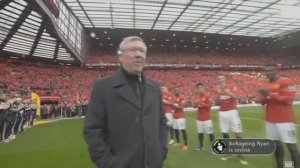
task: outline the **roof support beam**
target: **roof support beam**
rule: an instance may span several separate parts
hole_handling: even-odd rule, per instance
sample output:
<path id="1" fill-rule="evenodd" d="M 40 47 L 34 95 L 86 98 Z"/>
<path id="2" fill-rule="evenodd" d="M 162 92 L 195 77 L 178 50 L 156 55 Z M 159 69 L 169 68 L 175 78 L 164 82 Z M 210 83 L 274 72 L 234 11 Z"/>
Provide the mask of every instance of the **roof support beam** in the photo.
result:
<path id="1" fill-rule="evenodd" d="M 227 1 L 225 0 L 223 0 L 223 3 L 218 4 L 216 8 L 212 8 L 210 12 L 209 10 L 204 16 L 205 16 L 205 20 L 204 20 L 200 23 L 196 23 L 202 18 L 200 18 L 193 24 L 197 24 L 197 26 L 196 26 L 189 31 L 193 31 L 197 29 L 204 23 L 214 15 L 215 13 L 219 11 L 227 5 L 232 3 L 233 0 L 232 0 L 228 3 L 224 3 Z M 235 6 L 233 9 L 236 9 L 239 5 L 243 3 L 243 1 L 241 1 L 241 3 Z M 229 12 L 225 13 L 225 15 L 220 18 L 222 18 L 227 15 L 227 14 L 231 12 L 230 10 Z M 193 25 L 191 25 L 187 28 L 191 28 L 189 27 Z M 213 10 L 217 9 L 216 10 L 216 11 Z"/>
<path id="2" fill-rule="evenodd" d="M 10 40 L 20 27 L 27 17 L 28 17 L 32 10 L 29 6 L 28 4 L 22 12 L 18 19 L 16 21 L 14 25 L 13 25 L 11 30 L 10 30 L 8 34 L 5 38 L 0 45 L 0 49 L 1 51 Z"/>
<path id="3" fill-rule="evenodd" d="M 52 59 L 56 60 L 57 58 L 59 48 L 59 44 L 60 44 L 59 40 L 57 40 L 56 43 L 54 54 L 54 58 Z"/>
<path id="4" fill-rule="evenodd" d="M 286 26 L 290 26 L 294 24 L 295 23 L 291 23 L 287 25 L 284 25 L 278 28 L 274 28 L 273 30 L 282 29 L 280 28 L 285 28 Z M 294 32 L 295 32 L 295 30 L 292 30 L 285 32 L 284 35 Z M 261 36 L 266 33 L 262 33 L 258 35 Z"/>
<path id="5" fill-rule="evenodd" d="M 47 20 L 45 16 L 44 18 L 43 16 L 42 21 L 37 34 L 34 41 L 33 45 L 30 52 L 29 57 L 33 57 L 32 56 L 34 52 L 37 47 L 37 45 L 39 41 L 41 38 L 43 31 L 45 27 L 45 23 Z"/>
<path id="6" fill-rule="evenodd" d="M 136 14 L 135 9 L 135 0 L 133 0 L 133 25 L 135 30 L 136 26 L 136 24 L 135 17 L 136 19 L 135 14 Z"/>
<path id="7" fill-rule="evenodd" d="M 77 2 L 84 13 L 89 21 L 93 27 L 94 29 L 95 27 L 93 23 L 86 12 L 86 11 L 83 7 L 79 0 L 77 0 Z"/>
<path id="8" fill-rule="evenodd" d="M 6 6 L 11 2 L 13 1 L 11 0 L 4 0 L 0 2 L 0 10 L 4 9 L 5 5 Z"/>
<path id="9" fill-rule="evenodd" d="M 227 12 L 222 16 L 217 19 L 217 20 L 204 30 L 205 31 L 209 29 L 213 25 L 217 23 L 233 11 L 235 10 L 242 5 L 245 1 L 241 1 L 238 5 L 237 3 L 236 6 Z M 229 5 L 224 3 L 223 7 L 222 8 L 218 8 L 220 9 L 216 12 L 218 12 L 224 7 L 227 5 Z M 234 1 L 232 0 L 228 3 L 230 4 Z M 226 0 L 223 1 L 225 2 Z M 206 22 L 201 22 L 204 23 Z"/>
<path id="10" fill-rule="evenodd" d="M 110 14 L 111 24 L 111 28 L 114 28 L 113 19 L 113 15 L 112 2 L 110 2 L 110 7 L 109 5 L 110 9 Z"/>
<path id="11" fill-rule="evenodd" d="M 168 29 L 169 31 L 172 27 L 182 15 L 188 8 L 193 2 L 195 0 L 190 0 L 190 1 L 186 6 L 177 17 L 172 23 L 169 27 Z"/>
<path id="12" fill-rule="evenodd" d="M 160 16 L 168 0 L 165 0 L 156 18 L 151 28 L 152 31 L 155 26 L 158 20 L 158 19 Z"/>
<path id="13" fill-rule="evenodd" d="M 237 21 L 230 25 L 225 27 L 221 30 L 215 33 L 219 34 L 221 31 L 228 29 L 226 28 L 228 28 L 233 26 L 245 20 L 251 16 L 253 15 L 247 15 L 247 16 Z M 255 14 L 261 12 L 263 10 L 272 6 L 282 0 L 278 0 L 276 1 L 272 3 L 271 3 L 263 8 L 259 9 L 260 10 L 255 11 Z"/>
<path id="14" fill-rule="evenodd" d="M 242 27 L 230 33 L 232 34 L 241 30 L 255 24 L 260 22 L 270 17 L 268 16 L 266 17 L 265 17 L 256 21 L 257 22 L 250 23 L 249 25 L 245 26 Z"/>
<path id="15" fill-rule="evenodd" d="M 193 25 L 196 25 L 198 21 L 199 23 L 200 19 L 204 18 L 208 18 L 207 17 L 211 11 L 208 11 L 203 15 L 203 17 L 202 17 L 200 17 L 194 22 L 190 24 L 188 25 L 190 26 L 188 26 L 183 30 L 188 31 L 194 30 L 200 26 L 195 27 Z M 193 27 L 195 28 L 191 28 L 192 25 Z M 200 6 L 196 6 L 199 7 L 200 9 Z M 220 3 L 219 6 L 221 5 Z M 213 9 L 212 7 L 211 9 Z"/>

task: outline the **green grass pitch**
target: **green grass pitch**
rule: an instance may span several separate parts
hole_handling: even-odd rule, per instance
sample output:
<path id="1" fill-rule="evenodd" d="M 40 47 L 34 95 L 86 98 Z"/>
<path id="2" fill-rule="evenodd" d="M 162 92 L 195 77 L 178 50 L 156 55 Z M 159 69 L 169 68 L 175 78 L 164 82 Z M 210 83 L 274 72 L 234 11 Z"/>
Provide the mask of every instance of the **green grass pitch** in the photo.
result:
<path id="1" fill-rule="evenodd" d="M 95 167 L 90 160 L 87 152 L 87 148 L 82 135 L 83 119 L 73 119 L 71 120 L 65 120 L 42 125 L 35 126 L 24 133 L 18 136 L 16 140 L 6 144 L 2 143 L 0 145 L 0 167 L 3 168 L 93 168 Z M 196 112 L 186 113 L 188 136 L 189 150 L 184 152 L 179 148 L 169 147 L 169 152 L 168 157 L 164 165 L 164 168 L 236 168 L 244 167 L 251 168 L 271 168 L 275 167 L 275 162 L 273 156 L 246 156 L 246 160 L 248 161 L 248 165 L 246 166 L 241 165 L 237 157 L 233 157 L 226 161 L 220 160 L 220 156 L 217 156 L 209 154 L 209 143 L 208 136 L 205 136 L 205 151 L 201 152 L 193 151 L 198 144 L 196 128 Z M 243 127 L 245 138 L 256 138 L 265 137 L 265 126 L 263 120 L 263 114 L 261 108 L 253 107 L 255 108 L 243 108 L 239 109 Z M 213 114 L 214 130 L 217 138 L 221 137 L 218 121 L 218 115 L 214 110 Z M 294 108 L 299 122 L 300 120 L 300 107 L 299 105 Z M 288 151 L 285 149 L 285 160 L 290 160 Z M 299 123 L 297 129 L 297 134 L 298 142 L 300 139 L 300 134 Z M 300 149 L 300 143 L 298 143 L 298 149 Z"/>

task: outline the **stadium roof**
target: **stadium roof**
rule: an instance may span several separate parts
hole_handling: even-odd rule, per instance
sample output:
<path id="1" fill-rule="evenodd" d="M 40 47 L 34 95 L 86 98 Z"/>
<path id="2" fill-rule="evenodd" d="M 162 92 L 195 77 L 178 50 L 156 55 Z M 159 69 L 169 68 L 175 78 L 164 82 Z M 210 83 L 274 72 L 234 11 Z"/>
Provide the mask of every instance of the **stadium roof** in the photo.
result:
<path id="1" fill-rule="evenodd" d="M 89 49 L 108 48 L 116 48 L 123 37 L 131 35 L 139 35 L 147 42 L 149 48 L 153 47 L 177 49 L 193 49 L 209 51 L 235 51 L 247 49 L 263 50 L 270 51 L 277 48 L 288 48 L 298 43 L 292 32 L 300 31 L 300 0 L 216 0 L 212 1 L 206 0 L 57 0 L 53 1 L 27 0 L 0 0 L 0 48 L 1 56 L 15 57 L 34 60 L 48 60 L 55 63 L 74 63 L 78 64 L 84 60 L 85 55 Z M 46 7 L 44 2 L 56 2 L 59 13 L 57 17 Z M 90 39 L 86 36 L 88 32 L 93 32 L 95 36 Z M 294 42 L 288 43 L 281 42 L 285 37 Z M 87 48 L 87 41 L 91 44 Z"/>
<path id="2" fill-rule="evenodd" d="M 63 0 L 84 26 L 86 28 L 112 28 L 143 29 L 160 30 L 183 31 L 209 33 L 244 36 L 267 37 L 276 37 L 300 30 L 300 0 L 208 0 Z"/>
<path id="3" fill-rule="evenodd" d="M 76 61 L 79 62 L 72 52 L 70 52 L 69 48 L 65 45 L 59 37 L 49 17 L 47 17 L 40 7 L 34 1 L 22 0 L 6 0 L 4 1 L 0 1 L 0 50 L 5 56 L 9 56 L 15 58 L 29 58 L 35 60 L 40 60 L 40 59 L 52 61 L 59 63 L 62 62 L 70 62 L 72 63 Z M 79 42 L 74 36 L 72 43 L 74 40 L 74 46 L 78 46 Z M 56 22 L 60 23 L 62 22 L 60 18 L 56 18 Z M 69 33 L 68 31 L 68 35 L 79 36 L 75 33 Z M 77 47 L 77 48 L 76 52 L 81 48 Z M 68 28 L 71 29 L 71 26 Z"/>

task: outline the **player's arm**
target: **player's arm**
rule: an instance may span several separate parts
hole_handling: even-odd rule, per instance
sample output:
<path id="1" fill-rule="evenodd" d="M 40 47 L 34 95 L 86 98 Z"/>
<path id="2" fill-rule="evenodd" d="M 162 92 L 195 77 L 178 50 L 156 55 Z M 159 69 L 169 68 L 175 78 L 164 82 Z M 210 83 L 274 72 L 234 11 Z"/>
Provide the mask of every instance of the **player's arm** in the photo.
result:
<path id="1" fill-rule="evenodd" d="M 171 105 L 171 102 L 168 101 L 164 99 L 162 100 L 163 104 L 170 105 Z"/>
<path id="2" fill-rule="evenodd" d="M 203 107 L 211 107 L 212 105 L 212 99 L 210 97 L 206 97 L 206 101 L 200 101 L 200 105 Z"/>
<path id="3" fill-rule="evenodd" d="M 267 99 L 271 97 L 269 97 L 269 92 L 265 89 L 258 89 L 258 93 L 260 94 L 260 97 L 258 102 L 263 105 L 265 105 L 267 103 Z"/>
<path id="4" fill-rule="evenodd" d="M 261 103 L 259 104 L 265 105 L 267 103 L 267 99 L 262 97 L 260 97 L 258 101 L 258 103 Z"/>
<path id="5" fill-rule="evenodd" d="M 224 92 L 225 94 L 232 98 L 237 98 L 237 89 L 238 88 L 234 87 L 231 89 L 225 89 Z"/>
<path id="6" fill-rule="evenodd" d="M 83 132 L 85 140 L 88 145 L 88 149 L 90 154 L 90 156 L 94 163 L 99 167 L 115 167 L 116 162 L 116 156 L 112 152 L 111 146 L 107 143 L 107 131 L 106 122 L 107 124 L 106 117 L 106 112 L 104 106 L 104 94 L 103 94 L 105 86 L 102 86 L 101 81 L 97 80 L 94 84 L 91 95 L 85 119 Z"/>
<path id="7" fill-rule="evenodd" d="M 285 86 L 284 87 L 283 92 L 275 93 L 270 93 L 270 97 L 278 102 L 288 104 L 292 104 L 296 97 L 296 87 L 290 79 L 285 79 L 281 81 L 281 85 Z"/>
<path id="8" fill-rule="evenodd" d="M 193 107 L 196 108 L 200 105 L 200 101 L 196 98 L 195 99 L 193 102 Z"/>
<path id="9" fill-rule="evenodd" d="M 173 104 L 174 109 L 183 109 L 184 107 L 185 101 L 183 100 L 178 104 Z"/>
<path id="10" fill-rule="evenodd" d="M 295 93 L 291 92 L 289 92 L 283 95 L 278 94 L 274 93 L 271 93 L 269 94 L 271 98 L 277 100 L 279 102 L 283 103 L 290 104 L 294 101 L 295 97 Z"/>

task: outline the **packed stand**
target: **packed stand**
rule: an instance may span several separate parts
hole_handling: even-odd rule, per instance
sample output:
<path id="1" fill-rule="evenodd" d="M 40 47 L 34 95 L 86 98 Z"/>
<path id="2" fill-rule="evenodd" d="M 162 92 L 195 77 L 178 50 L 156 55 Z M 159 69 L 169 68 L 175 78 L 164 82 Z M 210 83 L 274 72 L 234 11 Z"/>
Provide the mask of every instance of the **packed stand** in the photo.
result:
<path id="1" fill-rule="evenodd" d="M 184 64 L 193 66 L 198 65 L 254 65 L 277 64 L 283 64 L 292 65 L 296 63 L 296 62 L 300 62 L 299 57 L 291 55 L 282 57 L 284 56 L 277 54 L 266 54 L 262 53 L 248 54 L 234 54 L 230 53 L 226 54 L 200 53 L 175 52 L 164 52 L 150 51 L 147 56 L 147 61 L 149 64 L 153 64 L 157 63 L 162 64 Z M 100 53 L 91 53 L 87 58 L 85 62 L 86 64 L 97 63 L 119 63 L 117 55 L 113 52 L 104 50 Z"/>

